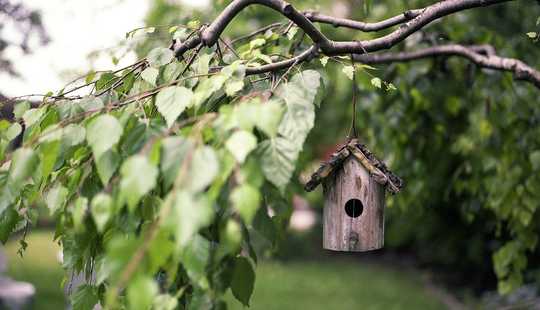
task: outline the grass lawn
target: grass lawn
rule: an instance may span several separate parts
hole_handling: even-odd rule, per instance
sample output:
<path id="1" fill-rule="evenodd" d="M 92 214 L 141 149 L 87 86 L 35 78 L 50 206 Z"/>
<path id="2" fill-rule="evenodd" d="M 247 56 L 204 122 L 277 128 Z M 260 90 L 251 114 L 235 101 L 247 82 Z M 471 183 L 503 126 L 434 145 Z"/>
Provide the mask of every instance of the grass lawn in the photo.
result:
<path id="1" fill-rule="evenodd" d="M 49 232 L 33 232 L 27 236 L 28 247 L 24 253 L 23 258 L 18 255 L 17 251 L 20 247 L 17 241 L 8 242 L 5 249 L 8 259 L 8 274 L 13 278 L 17 280 L 29 282 L 35 285 L 37 295 L 34 304 L 34 309 L 41 309 L 45 310 L 54 309 L 65 309 L 64 297 L 61 285 L 63 277 L 63 271 L 58 260 L 58 254 L 60 247 L 52 241 L 53 233 Z"/>
<path id="2" fill-rule="evenodd" d="M 441 303 L 432 296 L 427 294 L 422 285 L 419 278 L 410 272 L 399 271 L 393 268 L 389 270 L 383 266 L 366 265 L 355 262 L 342 260 L 333 262 L 299 262 L 289 263 L 267 262 L 262 264 L 257 267 L 256 287 L 250 309 L 261 310 L 286 310 L 305 309 L 316 310 L 320 309 L 347 310 L 357 309 L 368 310 L 383 309 L 387 310 L 396 309 L 446 309 Z M 244 309 L 232 296 L 229 296 L 229 309 Z"/>
<path id="3" fill-rule="evenodd" d="M 304 309 L 316 310 L 321 309 L 389 309 L 444 309 L 443 305 L 425 291 L 418 276 L 411 272 L 370 264 L 368 265 L 345 260 L 318 262 L 291 262 L 287 263 L 269 262 L 261 263 L 257 268 L 257 279 L 251 309 L 271 310 Z M 27 237 L 29 246 L 23 259 L 17 256 L 18 242 L 8 243 L 6 250 L 9 260 L 8 265 L 9 273 L 13 278 L 33 283 L 37 287 L 36 309 L 64 309 L 63 293 L 59 285 L 64 274 L 57 260 L 58 246 L 52 242 L 52 234 L 48 232 L 34 232 Z M 229 309 L 244 309 L 228 292 Z"/>

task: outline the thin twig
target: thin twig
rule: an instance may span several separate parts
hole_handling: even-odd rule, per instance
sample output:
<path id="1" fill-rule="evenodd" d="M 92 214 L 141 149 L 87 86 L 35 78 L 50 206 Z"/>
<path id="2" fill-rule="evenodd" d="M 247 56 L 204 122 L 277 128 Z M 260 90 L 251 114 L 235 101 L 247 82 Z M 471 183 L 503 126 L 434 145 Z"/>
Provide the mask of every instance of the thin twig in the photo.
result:
<path id="1" fill-rule="evenodd" d="M 231 45 L 230 45 L 224 40 L 220 38 L 219 37 L 219 41 L 221 41 L 227 48 L 228 49 L 239 59 L 241 59 L 241 57 L 239 55 Z"/>
<path id="2" fill-rule="evenodd" d="M 233 45 L 241 41 L 249 39 L 257 35 L 264 33 L 268 30 L 279 27 L 283 25 L 283 23 L 274 23 L 272 24 L 271 24 L 256 30 L 250 33 L 236 38 L 232 40 L 231 41 L 232 46 Z"/>

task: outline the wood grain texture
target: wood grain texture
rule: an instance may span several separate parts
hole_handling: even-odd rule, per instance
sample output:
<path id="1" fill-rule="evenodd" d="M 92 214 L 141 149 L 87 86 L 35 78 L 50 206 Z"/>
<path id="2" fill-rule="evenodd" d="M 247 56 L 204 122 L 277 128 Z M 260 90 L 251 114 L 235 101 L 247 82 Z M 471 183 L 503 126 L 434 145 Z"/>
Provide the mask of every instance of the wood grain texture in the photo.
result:
<path id="1" fill-rule="evenodd" d="M 342 168 L 336 170 L 334 174 L 324 179 L 323 186 L 325 201 L 323 220 L 323 247 L 330 250 L 341 251 L 352 251 L 357 252 L 368 251 L 382 248 L 384 241 L 384 200 L 385 191 L 382 185 L 376 182 L 358 160 L 350 156 L 343 164 Z M 345 210 L 345 204 L 350 199 L 359 199 L 363 205 L 363 212 L 359 217 L 353 218 L 348 215 Z"/>

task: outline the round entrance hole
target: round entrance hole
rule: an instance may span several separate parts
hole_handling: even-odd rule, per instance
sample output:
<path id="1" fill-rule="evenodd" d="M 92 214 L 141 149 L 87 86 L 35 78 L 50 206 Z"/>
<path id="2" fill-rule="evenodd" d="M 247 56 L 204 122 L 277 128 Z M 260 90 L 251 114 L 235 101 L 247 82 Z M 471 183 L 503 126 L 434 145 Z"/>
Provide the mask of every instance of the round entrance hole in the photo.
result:
<path id="1" fill-rule="evenodd" d="M 364 209 L 362 202 L 358 199 L 351 199 L 346 202 L 345 207 L 345 211 L 348 216 L 354 218 L 359 217 L 363 212 L 363 207 Z"/>

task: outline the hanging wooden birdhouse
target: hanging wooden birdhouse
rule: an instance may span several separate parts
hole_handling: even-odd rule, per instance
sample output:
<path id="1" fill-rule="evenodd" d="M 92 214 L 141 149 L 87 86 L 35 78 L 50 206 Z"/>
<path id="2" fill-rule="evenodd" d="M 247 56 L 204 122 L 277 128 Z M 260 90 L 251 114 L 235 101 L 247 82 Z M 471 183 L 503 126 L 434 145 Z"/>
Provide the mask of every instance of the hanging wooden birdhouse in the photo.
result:
<path id="1" fill-rule="evenodd" d="M 324 199 L 323 234 L 323 248 L 338 251 L 368 251 L 382 248 L 384 241 L 384 220 L 385 190 L 395 195 L 403 186 L 402 180 L 387 169 L 386 165 L 375 157 L 364 145 L 353 139 L 334 153 L 329 161 L 322 164 L 305 186 L 305 191 L 313 191 L 321 182 L 323 186 Z"/>

